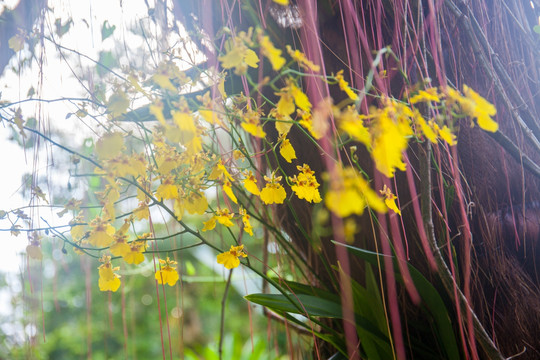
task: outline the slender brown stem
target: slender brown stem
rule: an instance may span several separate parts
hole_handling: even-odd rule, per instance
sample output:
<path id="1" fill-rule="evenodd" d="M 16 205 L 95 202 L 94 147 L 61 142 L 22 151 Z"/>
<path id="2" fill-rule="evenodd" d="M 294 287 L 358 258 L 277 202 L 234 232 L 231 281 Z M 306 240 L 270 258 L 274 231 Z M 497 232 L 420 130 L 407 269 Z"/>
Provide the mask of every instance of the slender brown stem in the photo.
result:
<path id="1" fill-rule="evenodd" d="M 223 297 L 221 301 L 221 317 L 220 326 L 219 345 L 218 349 L 219 359 L 221 360 L 223 357 L 223 350 L 222 348 L 224 335 L 225 321 L 226 301 L 227 299 L 230 286 L 232 277 L 232 274 L 234 269 L 229 270 L 229 275 L 227 280 L 225 289 Z"/>

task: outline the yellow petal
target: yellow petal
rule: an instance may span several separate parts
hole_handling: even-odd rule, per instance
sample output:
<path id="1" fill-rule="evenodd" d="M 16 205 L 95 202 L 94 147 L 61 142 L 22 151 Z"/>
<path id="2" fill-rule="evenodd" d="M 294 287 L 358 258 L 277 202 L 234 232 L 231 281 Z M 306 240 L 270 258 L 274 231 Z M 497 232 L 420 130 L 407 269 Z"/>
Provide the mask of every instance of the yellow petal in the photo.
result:
<path id="1" fill-rule="evenodd" d="M 253 175 L 251 175 L 245 179 L 243 183 L 245 188 L 251 193 L 255 195 L 259 195 L 260 194 L 260 190 L 258 188 L 256 184 L 256 180 Z"/>
<path id="2" fill-rule="evenodd" d="M 255 137 L 260 138 L 265 138 L 266 134 L 261 125 L 259 124 L 243 122 L 242 121 L 241 125 L 244 130 L 249 133 Z"/>
<path id="3" fill-rule="evenodd" d="M 331 190 L 326 193 L 325 200 L 326 207 L 338 216 L 343 218 L 353 214 L 361 215 L 363 212 L 366 205 L 365 201 L 358 192 L 351 189 L 343 189 L 339 190 Z"/>
<path id="4" fill-rule="evenodd" d="M 394 195 L 393 197 L 385 198 L 385 203 L 387 207 L 399 215 L 401 215 L 401 212 L 397 206 L 396 201 L 395 203 L 396 198 Z"/>
<path id="5" fill-rule="evenodd" d="M 155 73 L 151 78 L 154 83 L 155 83 L 163 89 L 172 91 L 176 91 L 177 90 L 170 80 L 170 76 L 166 74 L 159 73 Z"/>
<path id="6" fill-rule="evenodd" d="M 449 128 L 445 125 L 442 129 L 439 130 L 439 136 L 451 146 L 457 145 L 456 144 L 456 136 L 451 132 Z"/>
<path id="7" fill-rule="evenodd" d="M 203 215 L 208 207 L 207 199 L 203 192 L 199 191 L 193 191 L 185 200 L 184 206 L 187 211 L 191 214 L 196 214 Z"/>
<path id="8" fill-rule="evenodd" d="M 129 264 L 132 264 L 137 265 L 143 262 L 145 258 L 144 259 L 144 254 L 141 253 L 137 251 L 131 251 L 123 257 L 124 261 Z"/>
<path id="9" fill-rule="evenodd" d="M 428 124 L 423 118 L 420 120 L 418 120 L 419 125 L 420 123 L 421 130 L 425 137 L 429 139 L 430 142 L 435 143 L 437 142 L 437 135 L 434 128 L 431 126 L 435 125 L 432 121 Z"/>
<path id="10" fill-rule="evenodd" d="M 259 59 L 257 55 L 253 50 L 249 49 L 247 49 L 245 55 L 244 60 L 247 65 L 254 68 L 257 68 L 258 66 Z"/>
<path id="11" fill-rule="evenodd" d="M 117 91 L 108 99 L 107 104 L 107 108 L 110 113 L 113 117 L 117 117 L 125 113 L 130 104 L 130 102 L 126 94 L 122 91 Z"/>
<path id="12" fill-rule="evenodd" d="M 279 120 L 275 122 L 275 126 L 280 136 L 284 136 L 287 135 L 291 128 L 293 124 L 289 116 L 289 120 L 291 121 L 279 121 Z M 294 107 L 293 105 L 293 109 L 294 111 Z"/>
<path id="13" fill-rule="evenodd" d="M 130 246 L 128 244 L 124 243 L 117 243 L 113 245 L 112 245 L 109 250 L 110 250 L 111 254 L 115 256 L 122 256 L 122 257 L 128 254 L 131 250 Z"/>
<path id="14" fill-rule="evenodd" d="M 158 200 L 161 201 L 165 199 L 174 199 L 178 197 L 178 188 L 176 185 L 172 184 L 161 184 L 156 191 L 155 195 Z"/>
<path id="15" fill-rule="evenodd" d="M 260 43 L 263 55 L 267 57 L 270 62 L 272 66 L 273 70 L 277 71 L 281 69 L 286 62 L 285 58 L 281 57 L 282 50 L 275 48 L 268 36 L 264 36 L 260 38 Z"/>
<path id="16" fill-rule="evenodd" d="M 238 203 L 238 202 L 236 197 L 232 191 L 231 183 L 229 182 L 225 182 L 225 183 L 223 186 L 223 190 L 231 200 L 232 201 L 236 204 Z"/>
<path id="17" fill-rule="evenodd" d="M 179 275 L 176 269 L 172 268 L 168 266 L 165 266 L 162 270 L 158 270 L 155 274 L 155 279 L 157 280 L 158 284 L 167 284 L 170 286 L 174 286 L 179 279 Z"/>
<path id="18" fill-rule="evenodd" d="M 289 140 L 290 139 L 285 138 L 281 143 L 280 148 L 280 153 L 287 162 L 290 163 L 294 159 L 296 159 L 296 155 L 295 150 L 291 144 Z"/>
<path id="19" fill-rule="evenodd" d="M 405 164 L 402 158 L 402 153 L 407 147 L 408 141 L 407 137 L 399 128 L 397 123 L 383 115 L 380 120 L 381 123 L 378 128 L 380 130 L 380 134 L 375 140 L 373 144 L 373 149 L 372 156 L 375 161 L 377 169 L 387 177 L 393 177 L 396 169 L 403 171 L 405 170 Z"/>
<path id="20" fill-rule="evenodd" d="M 109 246 L 113 241 L 113 237 L 108 234 L 104 231 L 94 231 L 96 232 L 92 232 L 88 239 L 88 242 L 92 245 L 96 247 L 103 248 Z"/>
<path id="21" fill-rule="evenodd" d="M 115 277 L 111 280 L 104 280 L 100 278 L 98 283 L 99 285 L 100 291 L 109 291 L 116 292 L 120 286 L 121 284 L 121 280 L 117 277 Z"/>
<path id="22" fill-rule="evenodd" d="M 283 116 L 283 117 L 288 116 L 294 112 L 295 110 L 294 100 L 292 96 L 287 93 L 284 93 L 280 98 L 280 99 L 276 105 L 276 110 L 279 114 Z"/>
<path id="23" fill-rule="evenodd" d="M 203 232 L 212 230 L 215 228 L 216 224 L 216 219 L 217 218 L 213 217 L 211 219 L 203 223 L 204 226 L 202 230 Z"/>
<path id="24" fill-rule="evenodd" d="M 261 190 L 260 196 L 261 200 L 266 204 L 271 204 L 275 203 L 278 204 L 282 204 L 286 197 L 286 193 L 284 189 L 280 184 L 276 184 L 272 185 L 268 183 L 262 191 Z"/>
<path id="25" fill-rule="evenodd" d="M 291 84 L 291 92 L 294 99 L 295 104 L 301 109 L 304 111 L 309 112 L 312 107 L 312 106 L 307 96 L 301 89 L 297 87 L 293 84 Z"/>
<path id="26" fill-rule="evenodd" d="M 137 220 L 149 219 L 150 214 L 148 205 L 144 203 L 140 204 L 138 208 L 137 208 L 133 211 L 133 215 L 137 218 Z"/>
<path id="27" fill-rule="evenodd" d="M 97 141 L 95 150 L 98 157 L 101 160 L 111 159 L 121 153 L 124 147 L 124 140 L 122 134 L 117 132 L 112 133 L 106 133 Z"/>
<path id="28" fill-rule="evenodd" d="M 8 46 L 15 52 L 17 52 L 23 49 L 25 41 L 23 36 L 19 34 L 17 34 L 9 39 L 8 42 Z"/>
<path id="29" fill-rule="evenodd" d="M 491 132 L 496 132 L 498 129 L 498 123 L 493 120 L 490 116 L 486 115 L 481 115 L 477 117 L 477 122 L 479 127 L 486 131 Z"/>

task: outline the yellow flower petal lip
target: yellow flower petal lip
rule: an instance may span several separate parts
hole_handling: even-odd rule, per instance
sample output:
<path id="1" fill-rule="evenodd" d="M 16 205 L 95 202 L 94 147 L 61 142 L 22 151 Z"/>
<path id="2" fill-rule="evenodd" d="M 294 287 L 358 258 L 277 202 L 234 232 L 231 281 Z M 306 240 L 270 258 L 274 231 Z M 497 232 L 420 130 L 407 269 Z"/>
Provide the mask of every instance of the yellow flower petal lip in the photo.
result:
<path id="1" fill-rule="evenodd" d="M 229 209 L 227 208 L 223 208 L 225 209 L 220 209 L 216 210 L 216 214 L 214 216 L 215 220 L 221 224 L 225 226 L 230 227 L 234 225 L 231 220 L 234 216 L 234 214 L 233 213 L 229 213 Z"/>
<path id="2" fill-rule="evenodd" d="M 123 258 L 126 263 L 131 264 L 137 265 L 143 262 L 145 258 L 143 254 L 139 252 L 131 251 L 130 253 L 126 254 Z"/>
<path id="3" fill-rule="evenodd" d="M 119 242 L 114 244 L 109 249 L 112 255 L 116 256 L 120 256 L 124 257 L 126 255 L 130 253 L 131 249 L 129 245 L 127 243 L 123 242 Z"/>
<path id="4" fill-rule="evenodd" d="M 217 257 L 217 262 L 218 264 L 222 264 L 228 269 L 236 268 L 240 263 L 239 258 L 231 254 L 228 252 L 225 253 L 219 254 Z"/>
<path id="5" fill-rule="evenodd" d="M 121 282 L 119 278 L 117 277 L 116 277 L 111 280 L 103 280 L 101 277 L 98 282 L 98 284 L 101 292 L 102 291 L 109 291 L 116 292 L 120 286 Z"/>
<path id="6" fill-rule="evenodd" d="M 413 96 L 409 100 L 411 104 L 415 104 L 421 102 L 440 102 L 440 98 L 438 93 L 437 92 L 437 88 L 428 88 L 430 89 L 423 90 L 419 90 L 418 94 L 417 94 Z"/>
<path id="7" fill-rule="evenodd" d="M 240 264 L 239 257 L 248 257 L 243 251 L 244 245 L 240 245 L 238 246 L 231 246 L 230 250 L 217 255 L 217 263 L 222 264 L 228 269 L 237 268 Z"/>
<path id="8" fill-rule="evenodd" d="M 286 193 L 282 185 L 278 184 L 268 184 L 261 190 L 260 196 L 261 200 L 266 204 L 282 204 L 286 197 Z"/>
<path id="9" fill-rule="evenodd" d="M 98 284 L 101 291 L 110 291 L 114 292 L 117 291 L 121 283 L 120 276 L 113 272 L 119 268 L 112 268 L 112 265 L 110 261 L 111 257 L 105 255 L 100 258 L 100 262 L 103 262 L 103 264 L 99 266 L 98 271 L 99 269 L 99 279 Z"/>
<path id="10" fill-rule="evenodd" d="M 255 68 L 259 67 L 258 66 L 259 59 L 257 55 L 253 50 L 249 49 L 247 49 L 246 54 L 244 59 L 246 64 L 251 67 Z"/>
<path id="11" fill-rule="evenodd" d="M 179 275 L 176 269 L 167 265 L 160 270 L 156 271 L 155 276 L 155 278 L 160 285 L 167 284 L 170 286 L 174 286 L 179 279 Z"/>

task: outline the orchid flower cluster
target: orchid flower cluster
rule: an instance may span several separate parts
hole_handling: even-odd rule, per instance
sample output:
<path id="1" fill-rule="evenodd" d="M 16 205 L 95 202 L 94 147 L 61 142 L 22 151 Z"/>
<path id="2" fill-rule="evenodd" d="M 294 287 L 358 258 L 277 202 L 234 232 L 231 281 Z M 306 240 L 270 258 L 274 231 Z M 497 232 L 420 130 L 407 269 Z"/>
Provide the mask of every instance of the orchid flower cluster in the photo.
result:
<path id="1" fill-rule="evenodd" d="M 81 200 L 70 200 L 62 213 L 71 212 L 70 242 L 78 253 L 99 253 L 99 289 L 116 292 L 122 282 L 118 272 L 121 263 L 136 266 L 148 260 L 145 255 L 156 236 L 152 229 L 153 208 L 161 208 L 188 233 L 217 252 L 217 262 L 229 270 L 238 267 L 242 262 L 249 266 L 249 253 L 242 242 L 243 236 L 261 238 L 257 229 L 265 226 L 272 214 L 266 211 L 275 204 L 285 204 L 295 197 L 345 220 L 369 210 L 384 213 L 389 211 L 401 216 L 397 197 L 388 186 L 377 190 L 357 163 L 345 161 L 335 154 L 348 149 L 358 151 L 357 143 L 370 156 L 379 172 L 389 178 L 407 167 L 403 155 L 412 141 L 426 141 L 454 146 L 459 118 L 467 117 L 486 131 L 496 132 L 495 107 L 466 85 L 462 92 L 449 88 L 422 87 L 414 89 L 401 100 L 373 94 L 351 87 L 343 70 L 327 76 L 320 75 L 320 68 L 302 52 L 289 46 L 279 50 L 261 29 L 230 35 L 219 58 L 220 70 L 207 76 L 213 79 L 208 90 L 195 97 L 182 94 L 183 89 L 199 82 L 181 71 L 173 60 L 163 62 L 147 79 L 135 73 L 127 74 L 125 83 L 117 84 L 114 92 L 106 101 L 109 120 L 95 143 L 92 176 L 102 179 L 102 191 L 96 194 L 102 207 L 98 215 L 90 218 L 81 210 Z M 332 174 L 315 173 L 313 165 L 297 159 L 297 138 L 290 135 L 293 128 L 315 144 L 323 138 L 333 139 L 334 154 L 325 154 L 335 170 Z M 303 76 L 308 72 L 321 77 L 328 85 L 342 92 L 346 100 L 336 105 L 326 99 L 324 116 L 313 114 L 322 104 L 313 104 L 303 87 Z M 155 278 L 158 283 L 174 286 L 179 279 L 176 261 L 167 257 L 158 261 Z M 131 105 L 136 98 L 146 100 L 153 122 L 135 119 L 128 123 Z M 207 236 L 217 229 L 230 231 L 235 242 L 225 252 Z M 244 93 L 227 94 L 224 87 L 229 77 L 242 78 L 246 85 Z M 266 61 L 271 66 L 271 76 L 258 83 L 252 78 L 250 69 L 257 68 Z M 367 112 L 360 111 L 360 104 L 368 98 L 377 98 Z M 38 256 L 39 242 L 30 244 L 28 254 L 33 257 Z M 186 216 L 199 217 L 202 223 L 200 227 L 191 224 Z M 126 193 L 137 202 L 126 212 Z M 151 232 L 134 236 L 136 228 L 149 228 Z M 289 172 L 278 164 L 291 163 L 295 171 Z M 275 129 L 278 136 L 268 136 L 269 129 Z M 261 94 L 275 93 L 274 101 Z M 330 119 L 336 124 L 336 129 L 329 127 Z"/>

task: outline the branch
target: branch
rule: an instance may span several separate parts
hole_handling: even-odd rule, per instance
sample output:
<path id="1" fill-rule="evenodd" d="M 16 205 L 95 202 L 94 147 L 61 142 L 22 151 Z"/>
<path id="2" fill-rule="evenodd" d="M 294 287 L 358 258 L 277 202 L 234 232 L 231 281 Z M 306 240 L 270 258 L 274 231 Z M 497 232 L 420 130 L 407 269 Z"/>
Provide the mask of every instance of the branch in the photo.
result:
<path id="1" fill-rule="evenodd" d="M 487 39 L 475 17 L 464 14 L 452 0 L 445 0 L 448 7 L 455 17 L 460 20 L 464 28 L 464 32 L 468 38 L 474 53 L 478 57 L 478 61 L 492 81 L 498 94 L 502 99 L 506 107 L 538 152 L 540 152 L 540 127 L 535 123 L 535 118 L 527 105 L 496 54 L 491 47 Z M 467 5 L 461 0 L 459 0 L 461 5 L 465 7 L 471 15 L 472 14 Z M 490 60 L 487 59 L 489 54 Z"/>
<path id="2" fill-rule="evenodd" d="M 509 153 L 515 159 L 519 162 L 535 176 L 540 178 L 540 167 L 517 147 L 512 140 L 507 137 L 504 133 L 498 131 L 494 133 L 489 132 L 485 132 L 492 138 Z"/>

